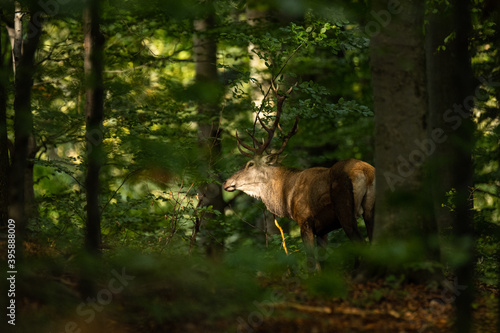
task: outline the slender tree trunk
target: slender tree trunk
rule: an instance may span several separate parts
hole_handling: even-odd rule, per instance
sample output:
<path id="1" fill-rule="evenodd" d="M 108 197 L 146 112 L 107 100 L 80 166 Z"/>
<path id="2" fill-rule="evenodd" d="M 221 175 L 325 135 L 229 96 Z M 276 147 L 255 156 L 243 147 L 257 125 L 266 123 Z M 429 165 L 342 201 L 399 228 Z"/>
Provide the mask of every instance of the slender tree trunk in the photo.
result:
<path id="1" fill-rule="evenodd" d="M 10 195 L 9 218 L 16 220 L 16 233 L 17 251 L 22 251 L 22 242 L 27 222 L 25 185 L 26 179 L 26 170 L 29 164 L 28 160 L 30 148 L 30 139 L 33 134 L 33 119 L 31 109 L 31 89 L 33 84 L 34 62 L 35 52 L 38 46 L 41 33 L 41 28 L 38 22 L 34 22 L 34 14 L 30 18 L 29 26 L 33 28 L 28 32 L 27 37 L 23 40 L 22 22 L 20 24 L 21 17 L 17 15 L 20 10 L 20 6 L 16 6 L 14 51 L 15 76 L 14 117 L 14 131 L 15 137 L 14 148 L 14 152 L 12 156 L 12 166 L 10 174 Z"/>
<path id="2" fill-rule="evenodd" d="M 99 204 L 99 191 L 100 187 L 99 176 L 100 169 L 104 159 L 104 152 L 102 148 L 103 132 L 103 80 L 102 76 L 103 70 L 103 52 L 104 38 L 100 31 L 99 0 L 87 0 L 83 15 L 84 37 L 84 66 L 86 95 L 85 100 L 85 108 L 87 151 L 87 173 L 85 182 L 87 203 L 87 215 L 85 241 L 86 247 L 89 252 L 95 254 L 100 253 L 101 243 L 100 211 Z"/>
<path id="3" fill-rule="evenodd" d="M 269 58 L 267 61 L 259 57 L 258 54 L 266 55 L 264 51 L 259 48 L 259 46 L 250 42 L 248 48 L 248 52 L 250 59 L 250 74 L 260 85 L 258 88 L 252 85 L 251 97 L 256 106 L 260 106 L 261 102 L 263 102 L 263 98 L 270 87 L 271 74 L 269 72 L 265 62 L 272 63 L 274 59 Z M 268 12 L 263 10 L 257 6 L 253 7 L 248 3 L 246 10 L 247 21 L 249 25 L 255 27 L 264 24 L 268 21 Z M 276 228 L 277 234 L 280 231 Z M 274 227 L 274 219 L 272 222 Z"/>
<path id="4" fill-rule="evenodd" d="M 403 241 L 407 242 L 414 241 L 419 244 L 419 251 L 413 254 L 416 262 L 436 260 L 439 252 L 431 244 L 436 235 L 436 226 L 432 212 L 432 203 L 429 199 L 429 184 L 425 184 L 424 164 L 428 155 L 426 143 L 429 139 L 427 128 L 428 120 L 423 26 L 424 10 L 424 1 L 402 1 L 400 10 L 395 14 L 390 14 L 387 10 L 387 0 L 375 0 L 373 4 L 373 10 L 378 13 L 385 11 L 386 15 L 391 15 L 388 26 L 383 27 L 372 37 L 370 46 L 375 115 L 375 152 L 377 186 L 376 211 L 374 237 L 375 243 L 391 243 Z M 428 271 L 406 272 L 410 278 L 422 281 L 432 278 Z"/>
<path id="5" fill-rule="evenodd" d="M 219 80 L 216 63 L 216 42 L 213 36 L 210 36 L 210 31 L 214 26 L 215 15 L 212 2 L 208 1 L 203 5 L 208 9 L 206 18 L 194 21 L 194 25 L 196 33 L 194 37 L 194 53 L 195 59 L 196 83 L 200 97 L 198 106 L 199 124 L 198 138 L 201 154 L 202 173 L 209 181 L 198 189 L 199 202 L 198 207 L 205 208 L 212 206 L 214 210 L 224 213 L 225 203 L 222 197 L 222 190 L 221 185 L 212 180 L 218 178 L 214 171 L 217 162 L 221 155 L 220 133 L 221 135 L 219 108 L 220 100 L 222 96 L 222 86 Z M 222 249 L 223 240 L 218 231 L 220 227 L 220 221 L 214 213 L 202 213 L 199 222 L 201 240 L 206 251 L 210 255 L 214 255 Z M 223 213 L 218 216 L 223 217 Z"/>
<path id="6" fill-rule="evenodd" d="M 37 146 L 35 137 L 33 132 L 31 134 L 28 141 L 28 157 L 25 172 L 24 193 L 25 191 L 25 205 L 26 217 L 27 221 L 38 218 L 38 207 L 35 201 L 34 182 L 34 168 L 36 155 L 40 147 Z"/>
<path id="7" fill-rule="evenodd" d="M 438 14 L 428 16 L 429 24 L 427 30 L 427 49 L 429 101 L 431 131 L 441 131 L 443 140 L 436 142 L 436 149 L 432 158 L 436 176 L 433 180 L 436 214 L 441 231 L 454 238 L 454 249 L 460 249 L 465 260 L 456 271 L 458 284 L 466 287 L 457 298 L 457 314 L 456 328 L 457 332 L 471 332 L 471 305 L 473 298 L 472 274 L 474 269 L 473 258 L 472 202 L 470 198 L 473 171 L 471 155 L 472 149 L 474 125 L 471 119 L 471 110 L 473 106 L 473 78 L 468 47 L 471 23 L 468 1 L 457 1 L 455 6 L 443 5 L 438 10 Z M 441 205 L 445 200 L 445 193 L 453 188 L 456 190 L 455 204 L 456 212 L 450 212 L 448 208 L 442 209 Z M 438 46 L 444 45 L 444 39 L 452 32 L 456 32 L 456 38 L 446 43 L 446 50 L 437 51 Z"/>
<path id="8" fill-rule="evenodd" d="M 23 34 L 23 28 L 22 19 L 23 15 L 22 10 L 20 3 L 16 0 L 15 4 L 14 23 L 11 37 L 12 41 L 12 50 L 13 68 L 14 74 L 16 74 L 16 70 L 18 66 L 21 61 L 22 56 Z"/>
<path id="9" fill-rule="evenodd" d="M 473 79 L 469 51 L 469 41 L 472 27 L 470 9 L 471 3 L 467 0 L 457 0 L 454 14 L 454 22 L 456 34 L 456 50 L 457 66 L 460 70 L 456 71 L 456 83 L 452 87 L 458 91 L 459 101 L 463 107 L 460 111 L 464 117 L 461 124 L 450 136 L 454 151 L 452 163 L 455 167 L 453 174 L 453 180 L 456 190 L 456 196 L 454 201 L 456 212 L 454 223 L 456 243 L 465 255 L 465 259 L 456 270 L 458 283 L 467 287 L 457 298 L 457 319 L 455 323 L 456 331 L 463 333 L 471 331 L 472 313 L 472 304 L 474 296 L 473 276 L 474 268 L 473 253 L 474 249 L 473 242 L 473 216 L 472 212 L 473 204 L 470 195 L 470 190 L 473 183 L 473 173 L 472 154 L 475 126 L 471 116 L 474 103 L 473 98 L 474 94 Z"/>
<path id="10" fill-rule="evenodd" d="M 429 23 L 426 27 L 427 84 L 429 95 L 429 132 L 431 136 L 433 131 L 443 131 L 443 139 L 433 143 L 434 151 L 430 158 L 434 176 L 432 181 L 436 219 L 441 235 L 450 234 L 453 226 L 453 214 L 449 208 L 441 206 L 446 202 L 446 194 L 454 187 L 453 178 L 455 167 L 451 158 L 454 151 L 453 143 L 449 140 L 444 140 L 454 131 L 452 123 L 445 120 L 444 113 L 453 110 L 453 105 L 462 104 L 461 97 L 458 90 L 449 88 L 455 86 L 457 78 L 456 40 L 452 40 L 447 43 L 445 50 L 437 48 L 444 45 L 444 40 L 455 30 L 453 9 L 451 6 L 435 4 L 438 13 L 429 15 L 427 19 Z"/>
<path id="11" fill-rule="evenodd" d="M 9 143 L 7 133 L 7 92 L 6 88 L 9 82 L 9 73 L 4 62 L 4 56 L 6 52 L 5 48 L 7 44 L 2 37 L 4 36 L 4 30 L 2 26 L 0 26 L 1 31 L 0 32 L 0 230 L 7 226 L 8 217 L 9 183 L 9 172 L 10 168 L 9 151 Z"/>
<path id="12" fill-rule="evenodd" d="M 250 67 L 250 74 L 259 84 L 258 88 L 252 85 L 251 97 L 256 106 L 260 106 L 266 93 L 269 89 L 272 76 L 267 67 L 265 62 L 273 63 L 273 59 L 269 56 L 268 60 L 261 59 L 257 54 L 259 53 L 266 54 L 258 46 L 250 42 L 248 48 L 248 52 L 250 59 L 249 63 Z M 269 21 L 270 16 L 269 12 L 251 4 L 247 4 L 246 10 L 247 24 L 254 27 L 265 24 Z M 274 216 L 267 211 L 255 222 L 257 228 L 264 231 L 266 247 L 268 243 L 268 235 L 273 234 L 281 234 L 274 222 Z M 289 231 L 289 224 L 285 222 L 282 226 L 286 233 Z"/>

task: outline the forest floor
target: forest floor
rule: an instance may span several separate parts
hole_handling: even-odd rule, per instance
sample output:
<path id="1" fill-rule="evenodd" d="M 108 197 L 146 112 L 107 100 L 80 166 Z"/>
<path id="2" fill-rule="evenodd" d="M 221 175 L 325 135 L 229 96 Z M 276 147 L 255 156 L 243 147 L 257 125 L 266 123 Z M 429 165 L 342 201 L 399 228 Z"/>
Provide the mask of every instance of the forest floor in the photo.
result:
<path id="1" fill-rule="evenodd" d="M 453 332 L 454 312 L 454 296 L 452 289 L 446 290 L 432 290 L 421 285 L 408 284 L 397 287 L 389 286 L 383 281 L 351 284 L 349 294 L 345 299 L 334 299 L 328 300 L 313 298 L 300 291 L 296 291 L 296 302 L 289 301 L 274 305 L 274 312 L 259 325 L 252 326 L 247 324 L 252 323 L 260 324 L 258 316 L 248 317 L 246 323 L 240 323 L 239 328 L 241 332 L 390 332 Z M 474 309 L 473 332 L 496 332 L 498 308 L 498 290 L 484 286 L 478 286 L 476 302 L 472 304 Z"/>
<path id="2" fill-rule="evenodd" d="M 245 310 L 209 319 L 198 316 L 185 316 L 183 320 L 154 320 L 149 310 L 133 297 L 116 294 L 110 306 L 104 306 L 105 311 L 96 307 L 90 325 L 85 322 L 84 311 L 75 312 L 76 304 L 81 303 L 77 272 L 59 271 L 48 275 L 33 276 L 26 283 L 46 292 L 44 299 L 50 299 L 51 304 L 39 299 L 22 299 L 18 306 L 21 317 L 28 318 L 34 314 L 41 318 L 51 318 L 57 322 L 47 323 L 47 330 L 39 328 L 38 332 L 108 332 L 227 332 L 318 332 L 453 332 L 455 300 L 464 288 L 454 281 L 450 281 L 448 286 L 437 288 L 430 288 L 422 285 L 398 283 L 382 280 L 360 283 L 347 282 L 344 297 L 327 297 L 313 293 L 302 283 L 297 283 L 291 288 L 271 278 L 257 277 L 259 287 L 268 291 L 267 298 L 256 300 Z M 499 289 L 478 282 L 473 305 L 473 332 L 497 332 Z M 146 295 L 157 294 L 156 301 L 160 304 L 172 301 L 173 294 L 182 295 L 184 291 L 168 288 L 168 280 L 158 287 L 141 281 L 139 292 Z M 24 321 L 19 329 L 11 332 L 24 332 L 24 328 L 39 324 L 34 320 L 32 324 Z M 71 296 L 71 305 L 62 306 L 65 295 Z M 105 297 L 104 293 L 101 289 L 96 297 Z M 61 307 L 72 308 L 67 313 Z M 159 278 L 153 276 L 150 281 L 155 281 Z M 49 287 L 56 291 L 48 293 Z M 89 313 L 90 306 L 85 311 Z"/>
<path id="3" fill-rule="evenodd" d="M 446 295 L 444 303 L 442 291 L 433 291 L 423 286 L 409 284 L 396 289 L 388 288 L 383 281 L 353 284 L 347 300 L 334 299 L 327 301 L 309 297 L 296 290 L 296 301 L 256 304 L 255 311 L 249 313 L 247 317 L 238 317 L 236 327 L 234 322 L 223 321 L 208 323 L 199 322 L 193 323 L 181 323 L 169 325 L 168 332 L 260 332 L 279 333 L 302 332 L 306 333 L 355 332 L 428 332 L 454 332 L 454 308 L 451 295 Z M 481 285 L 477 292 L 476 300 L 473 304 L 473 321 L 472 332 L 497 332 L 498 306 L 498 290 Z"/>
<path id="4" fill-rule="evenodd" d="M 254 303 L 253 311 L 237 316 L 230 316 L 213 320 L 184 320 L 172 322 L 166 321 L 144 321 L 141 314 L 129 310 L 101 312 L 89 326 L 80 319 L 76 327 L 85 329 L 71 332 L 118 332 L 122 333 L 135 332 L 233 332 L 244 333 L 259 332 L 280 333 L 301 332 L 308 333 L 346 332 L 453 332 L 454 313 L 453 294 L 447 290 L 446 295 L 441 291 L 432 290 L 420 285 L 407 284 L 396 288 L 387 286 L 384 281 L 351 284 L 349 294 L 347 298 L 325 300 L 324 298 L 311 296 L 308 292 L 299 288 L 286 295 L 287 300 L 275 303 L 267 302 Z M 473 332 L 496 332 L 498 313 L 498 290 L 483 285 L 477 287 L 476 300 L 473 304 Z M 280 288 L 279 285 L 268 285 L 267 288 Z M 122 316 L 126 316 L 130 319 L 125 324 Z M 26 304 L 28 308 L 39 307 L 32 304 Z M 56 326 L 65 327 L 62 322 Z"/>

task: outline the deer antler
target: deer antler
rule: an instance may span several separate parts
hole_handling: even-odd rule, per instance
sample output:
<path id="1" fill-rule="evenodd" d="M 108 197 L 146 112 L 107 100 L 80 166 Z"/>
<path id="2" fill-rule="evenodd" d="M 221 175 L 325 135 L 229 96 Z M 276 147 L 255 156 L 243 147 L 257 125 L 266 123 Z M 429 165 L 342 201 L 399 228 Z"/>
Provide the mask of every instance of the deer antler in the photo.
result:
<path id="1" fill-rule="evenodd" d="M 293 91 L 293 86 L 289 88 L 285 95 L 279 95 L 278 90 L 279 86 L 276 86 L 272 80 L 271 86 L 276 95 L 277 101 L 276 105 L 277 109 L 276 117 L 272 125 L 269 127 L 264 123 L 258 113 L 256 117 L 262 127 L 267 133 L 267 137 L 261 144 L 247 129 L 247 134 L 251 137 L 256 148 L 250 146 L 242 142 L 236 131 L 237 146 L 240 152 L 245 156 L 250 157 L 262 155 L 269 147 L 274 136 L 276 129 L 282 130 L 279 124 L 279 121 L 281 117 L 283 104 L 286 98 Z M 277 152 L 273 152 L 272 155 L 278 155 L 282 153 L 291 137 L 298 131 L 298 117 L 296 117 L 294 125 L 290 131 L 283 139 L 281 148 Z M 252 153 L 245 152 L 242 147 L 251 152 Z"/>

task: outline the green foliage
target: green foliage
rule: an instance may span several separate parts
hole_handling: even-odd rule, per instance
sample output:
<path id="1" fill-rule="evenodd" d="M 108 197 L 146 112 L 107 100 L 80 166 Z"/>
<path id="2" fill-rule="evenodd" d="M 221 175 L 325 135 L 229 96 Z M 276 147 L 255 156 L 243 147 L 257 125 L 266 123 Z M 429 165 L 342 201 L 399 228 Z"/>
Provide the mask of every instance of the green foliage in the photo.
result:
<path id="1" fill-rule="evenodd" d="M 442 203 L 442 207 L 444 207 L 448 208 L 451 212 L 455 211 L 456 205 L 455 207 L 454 200 L 456 193 L 456 191 L 453 187 L 451 190 L 446 193 L 446 203 Z"/>
<path id="2" fill-rule="evenodd" d="M 167 254 L 160 255 L 140 253 L 136 250 L 121 248 L 105 254 L 103 258 L 97 260 L 82 253 L 66 258 L 48 253 L 48 257 L 28 260 L 22 267 L 23 278 L 18 280 L 18 288 L 24 290 L 31 306 L 36 310 L 28 309 L 22 312 L 30 315 L 16 325 L 23 331 L 36 326 L 39 332 L 63 332 L 69 321 L 75 322 L 82 330 L 93 330 L 113 322 L 125 326 L 139 330 L 145 327 L 152 331 L 187 322 L 202 322 L 207 324 L 226 319 L 232 324 L 234 316 L 248 313 L 255 302 L 268 298 L 268 293 L 254 280 L 253 270 L 243 270 L 239 259 L 245 255 L 248 259 L 245 263 L 252 267 L 249 261 L 258 262 L 258 257 L 242 253 L 235 255 L 234 262 L 229 261 L 221 263 L 209 262 L 204 257 Z M 90 298 L 80 298 L 79 290 L 82 286 L 81 275 L 92 281 Z M 127 277 L 121 279 L 116 276 Z"/>
<path id="3" fill-rule="evenodd" d="M 267 298 L 256 282 L 256 276 L 278 281 L 292 268 L 297 276 L 306 277 L 304 286 L 313 296 L 347 297 L 343 272 L 352 270 L 355 255 L 362 254 L 373 266 L 394 268 L 400 273 L 386 283 L 397 287 L 408 272 L 424 271 L 432 274 L 442 269 L 440 264 L 423 259 L 421 244 L 411 239 L 363 248 L 352 247 L 342 230 L 333 232 L 324 275 L 313 276 L 304 263 L 306 259 L 299 231 L 294 222 L 280 221 L 291 230 L 285 234 L 290 256 L 284 254 L 281 236 L 269 233 L 260 225 L 267 208 L 249 196 L 224 193 L 224 199 L 230 204 L 224 212 L 199 207 L 198 187 L 213 182 L 220 184 L 247 160 L 238 154 L 234 132 L 254 131 L 258 138 L 266 134 L 254 126 L 257 111 L 265 122 L 273 122 L 276 109 L 272 91 L 264 101 L 271 79 L 278 84 L 282 93 L 294 87 L 285 103 L 280 132 L 273 143 L 278 143 L 299 115 L 301 130 L 289 141 L 284 164 L 293 167 L 331 166 L 335 161 L 353 157 L 373 163 L 373 101 L 370 80 L 368 40 L 358 19 L 329 4 L 278 1 L 255 4 L 273 17 L 248 25 L 245 1 L 213 1 L 216 27 L 203 33 L 217 41 L 218 85 L 195 84 L 193 45 L 193 21 L 205 17 L 210 8 L 193 1 L 138 1 L 104 2 L 101 28 L 105 37 L 105 119 L 99 140 L 106 155 L 100 181 L 100 204 L 104 262 L 111 266 L 126 266 L 138 278 L 120 300 L 127 305 L 135 302 L 141 330 L 150 323 L 157 328 L 174 321 L 211 319 L 246 311 L 252 302 Z M 33 276 L 53 274 L 60 277 L 68 266 L 72 276 L 80 276 L 73 256 L 83 244 L 86 215 L 85 179 L 86 163 L 83 70 L 83 40 L 79 2 L 72 1 L 44 22 L 41 46 L 38 51 L 32 98 L 35 138 L 40 149 L 34 158 L 34 185 L 38 216 L 27 225 L 28 238 L 69 260 L 33 269 Z M 475 75 L 479 78 L 477 106 L 473 113 L 477 126 L 474 154 L 475 186 L 471 191 L 474 203 L 478 276 L 492 284 L 498 273 L 498 239 L 494 235 L 500 224 L 498 181 L 500 177 L 498 157 L 500 126 L 498 119 L 499 92 L 496 75 L 499 69 L 496 26 L 493 18 L 480 19 L 481 0 L 474 5 L 474 37 L 471 42 Z M 199 235 L 193 239 L 200 216 L 212 215 L 216 223 L 207 235 L 224 247 L 224 256 L 218 264 L 196 256 L 203 251 Z M 212 152 L 209 164 L 199 147 L 198 124 L 210 121 L 218 125 L 222 136 L 213 139 L 222 145 L 222 153 Z M 467 257 L 460 249 L 474 239 L 449 240 L 444 255 L 447 269 L 459 264 Z M 74 306 L 80 301 L 58 286 L 53 289 L 65 299 L 47 300 L 55 295 L 39 295 L 40 300 Z M 199 102 L 219 102 L 216 117 L 208 117 L 195 112 Z M 8 114 L 9 138 L 14 139 L 12 131 L 13 97 L 9 95 Z M 377 303 L 386 290 L 365 296 L 365 301 Z M 444 206 L 454 211 L 451 188 Z M 358 8 L 365 3 L 344 1 L 347 7 Z M 107 283 L 105 275 L 95 274 L 100 283 Z M 455 36 L 451 33 L 443 43 L 443 49 Z M 122 303 L 118 302 L 112 308 L 118 314 Z M 9 39 L 2 28 L 2 42 Z"/>
<path id="4" fill-rule="evenodd" d="M 128 253 L 123 257 L 118 257 L 116 261 L 122 261 L 128 271 L 137 276 L 126 298 L 134 301 L 129 303 L 135 306 L 140 318 L 145 322 L 152 320 L 158 325 L 167 322 L 187 320 L 208 320 L 227 315 L 241 312 L 253 301 L 263 296 L 262 292 L 250 276 L 242 273 L 238 266 L 211 264 L 202 258 L 192 258 L 187 260 L 183 257 L 177 258 L 173 257 L 161 258 L 149 255 L 143 257 Z M 147 293 L 139 286 L 149 286 Z M 137 320 L 132 318 L 123 318 L 127 320 Z"/>
<path id="5" fill-rule="evenodd" d="M 332 268 L 331 262 L 329 266 L 327 263 L 326 269 L 323 269 L 322 273 L 308 278 L 305 282 L 305 286 L 310 294 L 315 296 L 319 298 L 329 299 L 334 298 L 346 298 L 348 290 L 346 283 L 345 278 L 341 273 L 342 271 L 337 267 Z"/>

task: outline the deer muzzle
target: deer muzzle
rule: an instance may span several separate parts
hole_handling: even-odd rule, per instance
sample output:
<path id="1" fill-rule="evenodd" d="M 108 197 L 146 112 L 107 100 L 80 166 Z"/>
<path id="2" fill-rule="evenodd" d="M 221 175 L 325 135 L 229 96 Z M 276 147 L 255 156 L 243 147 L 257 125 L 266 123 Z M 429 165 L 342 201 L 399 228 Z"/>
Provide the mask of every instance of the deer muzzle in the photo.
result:
<path id="1" fill-rule="evenodd" d="M 236 190 L 236 186 L 234 181 L 232 181 L 229 179 L 223 183 L 223 187 L 225 191 L 232 192 Z"/>

